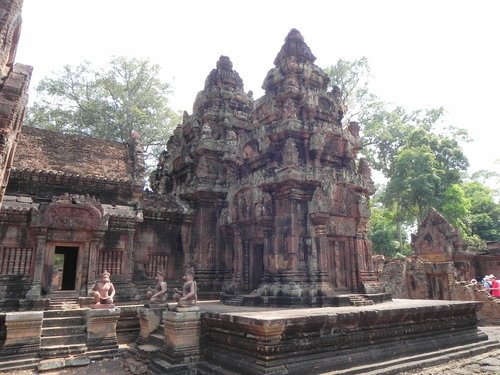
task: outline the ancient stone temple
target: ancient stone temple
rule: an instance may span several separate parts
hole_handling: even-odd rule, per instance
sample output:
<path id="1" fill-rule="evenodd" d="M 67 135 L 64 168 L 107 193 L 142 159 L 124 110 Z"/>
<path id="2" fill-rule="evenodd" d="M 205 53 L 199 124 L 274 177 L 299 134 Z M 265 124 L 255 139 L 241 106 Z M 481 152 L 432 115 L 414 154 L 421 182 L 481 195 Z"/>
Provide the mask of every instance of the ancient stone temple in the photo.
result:
<path id="1" fill-rule="evenodd" d="M 356 122 L 342 128 L 343 106 L 338 88 L 328 91 L 328 76 L 314 64 L 315 58 L 297 30 L 291 30 L 264 82 L 265 95 L 256 101 L 243 90 L 243 83 L 228 57 L 222 56 L 206 80 L 204 90 L 197 95 L 192 115 L 184 114 L 183 123 L 175 131 L 152 179 L 152 186 L 158 194 L 176 196 L 191 207 L 192 225 L 181 232 L 186 261 L 196 268 L 201 291 L 225 291 L 226 296 L 249 293 L 248 300 L 253 303 L 322 305 L 329 303 L 335 294 L 381 292 L 371 260 L 371 248 L 366 236 L 369 213 L 367 204 L 374 187 L 366 160 L 356 158 L 360 148 L 359 127 Z"/>
<path id="2" fill-rule="evenodd" d="M 27 92 L 31 75 L 32 67 L 21 64 L 15 64 L 14 62 L 19 39 L 22 21 L 21 16 L 22 0 L 8 0 L 0 2 L 0 35 L 2 42 L 2 47 L 0 53 L 0 205 L 1 205 L 9 177 L 13 159 L 15 152 L 21 128 L 25 107 L 27 103 Z"/>
<path id="3" fill-rule="evenodd" d="M 343 107 L 337 87 L 329 92 L 327 75 L 314 64 L 315 58 L 298 31 L 292 28 L 265 79 L 263 97 L 255 101 L 227 57 L 221 57 L 196 98 L 192 114 L 185 113 L 182 123 L 176 128 L 150 179 L 151 191 L 143 191 L 145 166 L 138 133 L 124 143 L 23 127 L 0 215 L 0 371 L 32 368 L 45 369 L 89 363 L 95 359 L 118 355 L 120 340 L 138 341 L 126 355 L 130 371 L 140 374 L 320 374 L 329 371 L 358 374 L 387 369 L 390 374 L 431 358 L 455 358 L 498 348 L 499 342 L 488 342 L 485 334 L 477 330 L 477 302 L 390 300 L 377 279 L 366 234 L 369 217 L 368 201 L 375 190 L 366 160 L 357 157 L 361 146 L 358 123 L 342 126 Z M 143 300 L 156 275 L 162 291 L 167 288 L 168 301 Z M 88 297 L 98 279 L 96 300 Z M 206 299 L 220 297 L 226 305 Z M 181 277 L 186 272 L 181 295 Z"/>
<path id="4" fill-rule="evenodd" d="M 135 137 L 127 144 L 99 140 L 94 138 L 68 135 L 62 137 L 46 130 L 24 127 L 15 158 L 9 183 L 0 214 L 1 247 L 0 252 L 1 285 L 0 296 L 3 305 L 15 308 L 25 303 L 29 306 L 39 299 L 62 292 L 73 292 L 74 297 L 87 296 L 95 281 L 104 270 L 111 272 L 114 283 L 121 284 L 126 295 L 134 270 L 134 237 L 137 224 L 143 220 L 139 202 L 142 193 L 144 166 L 141 147 Z"/>

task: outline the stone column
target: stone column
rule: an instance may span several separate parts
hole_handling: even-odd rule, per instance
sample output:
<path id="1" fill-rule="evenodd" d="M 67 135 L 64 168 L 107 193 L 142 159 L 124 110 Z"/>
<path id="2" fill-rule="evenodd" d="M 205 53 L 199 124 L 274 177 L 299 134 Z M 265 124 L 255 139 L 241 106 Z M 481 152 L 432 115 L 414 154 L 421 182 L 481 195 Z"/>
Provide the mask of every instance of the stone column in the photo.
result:
<path id="1" fill-rule="evenodd" d="M 97 274 L 97 268 L 98 248 L 99 240 L 93 239 L 89 245 L 89 255 L 88 253 L 89 259 L 88 266 L 87 289 L 88 296 L 92 291 L 94 283 L 97 279 L 96 272 Z"/>
<path id="2" fill-rule="evenodd" d="M 93 309 L 87 310 L 87 346 L 90 351 L 105 350 L 109 350 L 109 355 L 115 355 L 118 348 L 118 344 L 116 330 L 117 322 L 120 315 L 120 308 L 113 308 L 111 309 Z"/>
<path id="3" fill-rule="evenodd" d="M 134 267 L 135 261 L 133 256 L 135 231 L 134 229 L 129 229 L 128 232 L 127 256 L 125 271 L 127 276 L 126 275 L 126 280 L 129 281 L 133 280 Z"/>
<path id="4" fill-rule="evenodd" d="M 38 355 L 40 350 L 41 336 L 41 330 L 43 319 L 43 311 L 32 311 L 30 312 L 12 312 L 4 314 L 5 324 L 5 340 L 1 348 L 3 358 L 4 357 L 10 354 L 15 355 L 31 353 Z M 0 314 L 0 321 L 1 319 L 3 314 Z"/>
<path id="5" fill-rule="evenodd" d="M 45 255 L 46 237 L 45 235 L 38 235 L 37 238 L 37 244 L 35 256 L 35 267 L 32 285 L 31 289 L 27 292 L 27 299 L 31 299 L 35 300 L 41 298 L 42 282 L 42 276 L 43 272 Z"/>
<path id="6" fill-rule="evenodd" d="M 164 311 L 163 318 L 165 337 L 165 346 L 163 352 L 168 362 L 172 364 L 190 363 L 197 362 L 200 356 L 200 342 L 201 320 L 201 315 L 197 307 L 192 308 L 185 308 L 180 310 L 192 310 L 179 312 L 173 311 Z"/>

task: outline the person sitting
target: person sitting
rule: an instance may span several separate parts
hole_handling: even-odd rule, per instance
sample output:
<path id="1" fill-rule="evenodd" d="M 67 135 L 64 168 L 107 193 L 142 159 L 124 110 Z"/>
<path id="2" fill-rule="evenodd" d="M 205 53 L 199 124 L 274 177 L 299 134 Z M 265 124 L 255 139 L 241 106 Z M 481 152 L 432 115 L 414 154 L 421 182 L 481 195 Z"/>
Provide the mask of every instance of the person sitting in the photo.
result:
<path id="1" fill-rule="evenodd" d="M 159 271 L 156 276 L 157 283 L 153 289 L 148 286 L 147 296 L 149 304 L 159 304 L 167 302 L 167 284 L 165 280 L 166 279 L 166 275 L 163 271 Z"/>
<path id="2" fill-rule="evenodd" d="M 173 297 L 176 302 L 178 302 L 178 307 L 190 307 L 195 305 L 197 300 L 197 292 L 196 281 L 194 281 L 194 269 L 191 267 L 187 268 L 183 277 L 185 284 L 184 282 L 182 293 L 176 288 L 174 288 L 174 295 Z"/>
<path id="3" fill-rule="evenodd" d="M 113 305 L 114 298 L 115 294 L 115 289 L 113 285 L 110 281 L 110 273 L 106 269 L 101 275 L 100 281 L 96 282 L 92 290 L 92 294 L 94 298 L 93 305 L 97 306 L 100 305 Z"/>

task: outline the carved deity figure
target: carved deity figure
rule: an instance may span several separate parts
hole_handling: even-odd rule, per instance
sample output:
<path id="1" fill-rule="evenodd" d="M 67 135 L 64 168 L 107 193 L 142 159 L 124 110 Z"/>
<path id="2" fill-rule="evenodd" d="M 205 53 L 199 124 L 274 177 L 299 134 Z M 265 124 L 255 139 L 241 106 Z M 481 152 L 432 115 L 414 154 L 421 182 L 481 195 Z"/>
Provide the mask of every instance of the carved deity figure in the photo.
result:
<path id="1" fill-rule="evenodd" d="M 167 301 L 167 284 L 165 280 L 166 279 L 166 275 L 163 271 L 159 271 L 156 276 L 157 283 L 154 288 L 155 289 L 148 287 L 147 296 L 148 300 L 150 304 L 154 304 L 163 303 Z"/>
<path id="2" fill-rule="evenodd" d="M 95 284 L 92 290 L 92 295 L 94 298 L 93 302 L 94 306 L 105 305 L 113 305 L 113 300 L 115 293 L 115 289 L 113 285 L 110 281 L 110 273 L 105 270 L 101 275 L 100 281 Z"/>
<path id="3" fill-rule="evenodd" d="M 287 165 L 294 165 L 298 164 L 298 151 L 296 147 L 295 143 L 292 139 L 288 139 L 285 144 L 283 151 L 283 162 Z"/>
<path id="4" fill-rule="evenodd" d="M 183 279 L 185 282 L 183 286 L 182 292 L 175 288 L 174 289 L 174 295 L 173 297 L 176 302 L 178 302 L 178 307 L 190 307 L 195 305 L 197 300 L 197 292 L 196 281 L 194 281 L 194 268 L 190 267 L 186 269 Z"/>
<path id="5" fill-rule="evenodd" d="M 202 129 L 202 133 L 201 138 L 204 139 L 212 138 L 212 130 L 209 124 L 203 124 Z"/>
<path id="6" fill-rule="evenodd" d="M 229 130 L 226 134 L 226 138 L 228 146 L 231 148 L 236 148 L 237 146 L 237 135 L 235 131 L 231 130 Z"/>
<path id="7" fill-rule="evenodd" d="M 288 98 L 285 102 L 283 106 L 283 118 L 286 119 L 293 119 L 297 118 L 297 108 L 295 103 L 293 99 L 292 98 Z"/>

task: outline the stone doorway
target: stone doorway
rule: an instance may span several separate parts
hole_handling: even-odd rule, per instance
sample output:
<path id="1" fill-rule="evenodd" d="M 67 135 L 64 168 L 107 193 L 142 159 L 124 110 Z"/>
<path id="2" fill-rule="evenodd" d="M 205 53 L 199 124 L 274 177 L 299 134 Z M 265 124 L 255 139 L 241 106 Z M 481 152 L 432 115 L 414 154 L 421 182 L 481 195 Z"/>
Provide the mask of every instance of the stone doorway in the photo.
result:
<path id="1" fill-rule="evenodd" d="M 350 258 L 346 248 L 346 241 L 342 239 L 329 239 L 328 264 L 330 282 L 334 287 L 337 292 L 351 292 L 350 263 Z"/>
<path id="2" fill-rule="evenodd" d="M 250 290 L 253 290 L 257 288 L 261 282 L 264 271 L 264 265 L 263 261 L 264 247 L 262 244 L 255 244 L 252 248 L 252 253 L 250 259 L 250 276 L 249 274 L 250 282 Z"/>
<path id="3" fill-rule="evenodd" d="M 51 290 L 53 291 L 76 290 L 76 282 L 78 258 L 78 254 L 79 248 L 72 246 L 56 246 L 54 251 Z"/>

